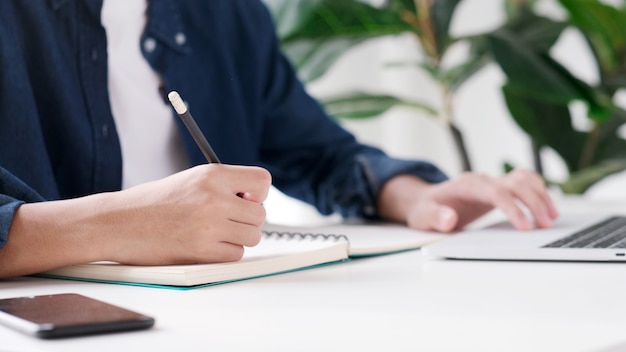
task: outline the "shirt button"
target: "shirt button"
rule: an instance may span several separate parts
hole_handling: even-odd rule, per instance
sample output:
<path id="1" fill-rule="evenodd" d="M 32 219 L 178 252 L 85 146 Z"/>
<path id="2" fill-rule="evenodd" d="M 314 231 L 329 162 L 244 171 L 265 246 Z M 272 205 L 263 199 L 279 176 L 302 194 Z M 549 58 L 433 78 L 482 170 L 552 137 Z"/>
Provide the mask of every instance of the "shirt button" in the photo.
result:
<path id="1" fill-rule="evenodd" d="M 108 136 L 108 126 L 107 124 L 103 124 L 101 127 L 102 135 L 105 138 L 109 137 Z"/>
<path id="2" fill-rule="evenodd" d="M 376 211 L 374 207 L 372 206 L 365 206 L 363 210 L 365 214 L 366 215 L 371 216 L 375 215 Z"/>
<path id="3" fill-rule="evenodd" d="M 144 48 L 145 51 L 149 53 L 153 52 L 156 48 L 157 44 L 155 39 L 151 38 L 146 38 L 143 44 Z"/>
<path id="4" fill-rule="evenodd" d="M 175 42 L 180 46 L 184 45 L 186 42 L 186 37 L 184 33 L 181 32 L 177 32 L 175 36 Z"/>
<path id="5" fill-rule="evenodd" d="M 94 63 L 95 62 L 97 61 L 99 56 L 98 53 L 97 49 L 95 48 L 93 48 L 91 54 L 91 59 Z"/>

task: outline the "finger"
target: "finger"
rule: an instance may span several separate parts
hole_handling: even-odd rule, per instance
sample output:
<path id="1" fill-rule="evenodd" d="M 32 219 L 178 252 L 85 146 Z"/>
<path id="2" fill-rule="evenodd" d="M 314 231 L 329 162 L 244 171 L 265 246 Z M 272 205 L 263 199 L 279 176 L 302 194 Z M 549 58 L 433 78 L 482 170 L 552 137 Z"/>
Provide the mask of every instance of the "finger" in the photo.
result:
<path id="1" fill-rule="evenodd" d="M 547 209 L 547 216 L 552 220 L 558 219 L 559 213 L 557 208 L 552 198 L 549 193 L 544 181 L 537 174 L 536 178 L 539 180 L 539 185 L 535 187 L 538 191 L 538 193 L 541 198 Z"/>
<path id="2" fill-rule="evenodd" d="M 175 250 L 176 256 L 184 259 L 177 261 L 194 262 L 218 262 L 239 260 L 243 254 L 243 246 L 251 247 L 256 245 L 261 241 L 262 233 L 260 227 L 237 223 L 224 219 L 214 221 L 207 226 L 199 228 L 195 234 L 186 233 L 179 240 L 180 246 L 171 246 Z"/>
<path id="3" fill-rule="evenodd" d="M 409 216 L 408 223 L 409 227 L 421 230 L 432 230 L 442 232 L 449 232 L 456 228 L 459 218 L 457 212 L 452 208 L 433 202 L 424 201 L 414 211 L 414 213 Z"/>
<path id="4" fill-rule="evenodd" d="M 188 243 L 181 247 L 173 245 L 170 246 L 171 252 L 159 262 L 152 263 L 148 262 L 147 264 L 161 264 L 165 262 L 180 264 L 212 263 L 237 261 L 241 259 L 244 253 L 244 246 L 240 244 L 236 244 L 231 242 L 215 240 L 217 237 L 214 233 L 210 235 L 207 234 L 194 240 L 192 244 Z"/>
<path id="5" fill-rule="evenodd" d="M 227 218 L 232 221 L 243 224 L 255 226 L 260 226 L 266 222 L 266 209 L 261 204 L 240 198 L 236 198 L 224 205 L 226 206 L 225 213 Z"/>
<path id="6" fill-rule="evenodd" d="M 241 260 L 244 254 L 245 250 L 243 246 L 234 244 L 227 242 L 220 242 L 214 244 L 214 251 L 212 254 L 200 259 L 202 263 L 228 262 L 232 262 Z"/>
<path id="7" fill-rule="evenodd" d="M 223 174 L 225 187 L 232 193 L 240 195 L 244 199 L 258 203 L 262 203 L 267 197 L 271 183 L 271 174 L 265 169 L 257 167 L 223 165 L 227 171 Z"/>
<path id="8" fill-rule="evenodd" d="M 258 203 L 260 202 L 258 198 L 254 195 L 248 192 L 241 192 L 237 195 L 241 198 L 250 201 Z"/>
<path id="9" fill-rule="evenodd" d="M 522 170 L 521 174 L 523 178 L 528 180 L 530 185 L 535 189 L 537 193 L 541 198 L 544 204 L 546 204 L 548 216 L 552 220 L 556 219 L 560 215 L 550 195 L 546 186 L 545 182 L 541 176 L 535 172 L 526 170 Z"/>
<path id="10" fill-rule="evenodd" d="M 505 181 L 510 189 L 515 195 L 532 213 L 538 227 L 549 227 L 558 214 L 549 194 L 542 178 L 534 172 L 523 170 L 518 172 L 514 171 L 509 178 Z"/>
<path id="11" fill-rule="evenodd" d="M 497 208 L 504 212 L 516 229 L 525 230 L 529 230 L 533 228 L 533 226 L 519 206 L 516 204 L 514 195 L 509 190 L 502 186 L 496 185 L 490 187 L 490 196 L 492 204 Z"/>
<path id="12" fill-rule="evenodd" d="M 188 172 L 193 172 L 196 177 L 195 182 L 198 182 L 212 191 L 225 195 L 236 195 L 242 199 L 247 192 L 246 200 L 260 203 L 266 199 L 271 185 L 271 175 L 267 170 L 258 167 L 240 166 L 220 164 L 204 164 L 193 168 Z"/>
<path id="13" fill-rule="evenodd" d="M 550 197 L 550 204 L 549 202 L 548 207 L 550 214 L 551 218 L 554 220 L 558 218 L 560 214 L 553 200 Z"/>
<path id="14" fill-rule="evenodd" d="M 538 190 L 533 187 L 521 185 L 517 187 L 513 187 L 511 191 L 517 199 L 519 199 L 528 209 L 532 214 L 538 227 L 544 228 L 551 226 L 552 220 L 548 208 L 548 204 L 545 203 L 545 199 L 541 196 Z"/>
<path id="15" fill-rule="evenodd" d="M 230 243 L 236 245 L 241 246 L 252 247 L 257 245 L 260 241 L 262 237 L 262 232 L 260 227 L 237 223 L 232 223 L 228 228 L 227 232 L 221 237 L 223 238 L 222 242 Z"/>

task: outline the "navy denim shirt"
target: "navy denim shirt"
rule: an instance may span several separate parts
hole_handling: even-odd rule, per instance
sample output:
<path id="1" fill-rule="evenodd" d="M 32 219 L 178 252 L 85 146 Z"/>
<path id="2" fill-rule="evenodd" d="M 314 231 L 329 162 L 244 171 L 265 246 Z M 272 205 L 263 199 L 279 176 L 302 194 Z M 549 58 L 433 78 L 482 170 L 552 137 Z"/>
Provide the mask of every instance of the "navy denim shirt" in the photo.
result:
<path id="1" fill-rule="evenodd" d="M 440 182 L 446 177 L 429 163 L 392 159 L 379 150 L 357 143 L 351 134 L 340 128 L 304 90 L 291 67 L 279 50 L 270 16 L 262 3 L 256 0 L 150 0 L 147 25 L 140 44 L 145 58 L 162 79 L 165 91 L 176 90 L 185 98 L 199 125 L 224 163 L 263 166 L 272 173 L 275 186 L 287 194 L 313 204 L 324 214 L 338 212 L 346 216 L 375 216 L 375 197 L 382 184 L 395 175 L 402 173 L 414 174 L 430 182 Z M 107 91 L 107 68 L 106 33 L 100 22 L 101 0 L 1 0 L 0 5 L 0 247 L 4 245 L 15 209 L 25 202 L 62 199 L 121 189 L 122 158 Z M 189 159 L 194 166 L 206 162 L 199 149 L 172 112 L 178 123 Z"/>

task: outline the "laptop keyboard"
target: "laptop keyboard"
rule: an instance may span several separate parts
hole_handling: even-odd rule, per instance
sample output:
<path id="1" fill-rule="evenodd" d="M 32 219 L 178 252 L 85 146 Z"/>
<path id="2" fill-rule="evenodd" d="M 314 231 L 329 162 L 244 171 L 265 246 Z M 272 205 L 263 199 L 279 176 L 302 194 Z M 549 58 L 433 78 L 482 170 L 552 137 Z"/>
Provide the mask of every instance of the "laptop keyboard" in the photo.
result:
<path id="1" fill-rule="evenodd" d="M 626 217 L 612 217 L 595 224 L 583 230 L 555 241 L 542 247 L 543 248 L 626 248 Z"/>

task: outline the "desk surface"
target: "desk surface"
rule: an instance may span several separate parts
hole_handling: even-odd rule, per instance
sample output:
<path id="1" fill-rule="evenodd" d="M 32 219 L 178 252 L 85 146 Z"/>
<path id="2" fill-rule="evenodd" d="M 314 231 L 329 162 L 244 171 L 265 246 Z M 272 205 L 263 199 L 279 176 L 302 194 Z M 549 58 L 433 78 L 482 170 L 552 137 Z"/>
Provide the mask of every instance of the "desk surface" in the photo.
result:
<path id="1" fill-rule="evenodd" d="M 49 341 L 40 340 L 0 327 L 0 351 L 113 351 L 117 349 L 157 351 L 188 350 L 227 351 L 570 351 L 626 351 L 626 263 L 564 263 L 453 261 L 424 258 L 419 250 L 391 255 L 360 259 L 338 265 L 188 291 L 181 291 L 35 278 L 17 278 L 0 281 L 0 297 L 76 292 L 154 316 L 157 322 L 152 330 Z"/>

